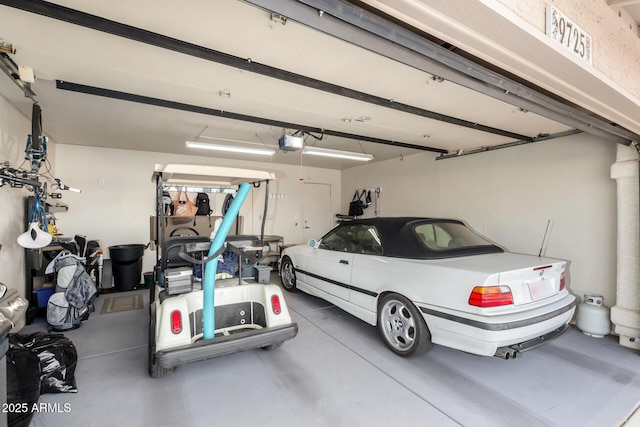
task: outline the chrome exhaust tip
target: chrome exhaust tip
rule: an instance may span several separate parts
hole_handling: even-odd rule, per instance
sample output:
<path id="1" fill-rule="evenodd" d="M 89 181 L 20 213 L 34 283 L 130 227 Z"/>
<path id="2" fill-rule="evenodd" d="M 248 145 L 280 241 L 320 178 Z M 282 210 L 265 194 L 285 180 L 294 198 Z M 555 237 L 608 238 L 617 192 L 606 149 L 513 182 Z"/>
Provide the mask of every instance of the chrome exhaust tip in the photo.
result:
<path id="1" fill-rule="evenodd" d="M 513 359 L 517 358 L 517 351 L 511 348 L 507 347 L 501 347 L 496 350 L 496 352 L 494 356 L 502 358 L 506 360 Z"/>

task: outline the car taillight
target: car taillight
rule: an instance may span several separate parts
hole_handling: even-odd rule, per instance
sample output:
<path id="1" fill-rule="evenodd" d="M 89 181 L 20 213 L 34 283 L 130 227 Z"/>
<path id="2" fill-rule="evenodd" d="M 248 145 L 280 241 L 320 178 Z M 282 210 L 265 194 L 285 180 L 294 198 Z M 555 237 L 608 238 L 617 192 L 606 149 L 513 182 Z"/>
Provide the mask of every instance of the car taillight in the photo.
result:
<path id="1" fill-rule="evenodd" d="M 513 298 L 509 287 L 505 286 L 476 286 L 473 290 L 469 298 L 469 304 L 478 307 L 493 307 L 513 304 Z"/>
<path id="2" fill-rule="evenodd" d="M 274 314 L 280 314 L 281 312 L 281 306 L 280 302 L 279 297 L 277 294 L 273 294 L 271 298 L 271 303 Z"/>
<path id="3" fill-rule="evenodd" d="M 181 312 L 178 310 L 174 310 L 171 314 L 170 318 L 171 324 L 171 329 L 174 334 L 179 334 L 182 330 L 182 325 Z"/>
<path id="4" fill-rule="evenodd" d="M 564 289 L 566 285 L 566 276 L 564 270 L 561 275 L 560 281 L 560 285 L 559 289 L 560 291 Z"/>

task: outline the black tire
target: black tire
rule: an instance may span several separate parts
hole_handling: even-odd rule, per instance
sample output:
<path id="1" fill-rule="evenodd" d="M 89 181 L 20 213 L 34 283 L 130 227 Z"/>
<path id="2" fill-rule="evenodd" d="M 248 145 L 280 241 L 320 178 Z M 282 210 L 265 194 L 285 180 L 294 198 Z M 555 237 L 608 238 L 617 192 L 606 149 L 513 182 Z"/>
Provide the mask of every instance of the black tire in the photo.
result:
<path id="1" fill-rule="evenodd" d="M 183 234 L 181 233 L 178 235 L 183 236 L 190 235 L 192 234 L 196 236 L 200 236 L 197 230 L 191 227 L 187 226 L 179 226 L 172 230 L 170 234 L 170 237 L 174 237 L 177 231 L 187 231 L 190 233 L 188 234 Z"/>
<path id="2" fill-rule="evenodd" d="M 158 366 L 155 362 L 155 322 L 155 304 L 150 304 L 150 318 L 149 325 L 148 348 L 148 369 L 149 375 L 153 378 L 162 378 L 167 376 L 175 371 L 176 367 L 168 368 L 163 368 Z"/>
<path id="3" fill-rule="evenodd" d="M 151 311 L 151 307 L 153 304 L 155 300 L 156 283 L 155 282 L 155 273 L 154 276 L 154 283 L 150 286 L 149 293 L 149 303 L 150 313 Z"/>
<path id="4" fill-rule="evenodd" d="M 282 260 L 280 268 L 280 276 L 282 285 L 285 290 L 291 292 L 296 292 L 297 290 L 296 283 L 295 268 L 290 258 L 286 256 Z"/>
<path id="5" fill-rule="evenodd" d="M 378 328 L 386 345 L 395 353 L 403 357 L 420 356 L 430 350 L 432 346 L 430 333 L 424 319 L 415 306 L 405 297 L 398 294 L 392 293 L 386 295 L 380 300 L 378 308 Z"/>
<path id="6" fill-rule="evenodd" d="M 31 150 L 38 152 L 43 149 L 42 140 L 42 128 L 41 109 L 39 105 L 34 103 L 32 107 L 32 134 Z"/>
<path id="7" fill-rule="evenodd" d="M 262 347 L 263 350 L 269 351 L 277 349 L 281 347 L 283 343 L 284 342 L 280 342 L 272 344 Z"/>

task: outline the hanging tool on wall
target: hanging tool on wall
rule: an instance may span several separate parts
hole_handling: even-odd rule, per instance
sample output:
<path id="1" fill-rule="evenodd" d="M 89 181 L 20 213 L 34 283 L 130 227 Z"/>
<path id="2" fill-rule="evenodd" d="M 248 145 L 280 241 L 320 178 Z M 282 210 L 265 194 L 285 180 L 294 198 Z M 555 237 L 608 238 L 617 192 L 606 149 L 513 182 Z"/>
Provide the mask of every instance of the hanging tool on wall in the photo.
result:
<path id="1" fill-rule="evenodd" d="M 382 188 L 378 187 L 374 190 L 375 196 L 375 210 L 374 212 L 376 217 L 378 217 L 382 216 L 381 209 L 380 197 L 381 189 Z"/>

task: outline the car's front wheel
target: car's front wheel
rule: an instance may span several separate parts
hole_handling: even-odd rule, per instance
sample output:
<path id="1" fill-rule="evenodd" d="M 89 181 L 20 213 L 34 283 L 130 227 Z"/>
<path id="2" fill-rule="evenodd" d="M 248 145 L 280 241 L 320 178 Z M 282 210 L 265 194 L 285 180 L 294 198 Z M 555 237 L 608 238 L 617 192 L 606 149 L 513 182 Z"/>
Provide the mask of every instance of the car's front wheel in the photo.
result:
<path id="1" fill-rule="evenodd" d="M 295 292 L 297 290 L 296 286 L 296 282 L 295 269 L 292 262 L 290 258 L 285 256 L 282 260 L 281 264 L 280 273 L 281 281 L 284 289 L 291 292 Z"/>
<path id="2" fill-rule="evenodd" d="M 378 310 L 378 327 L 383 338 L 388 347 L 394 352 L 399 355 L 405 357 L 422 355 L 430 349 L 432 345 L 430 333 L 424 319 L 415 306 L 414 306 L 405 296 L 393 293 L 384 296 L 380 302 Z"/>

